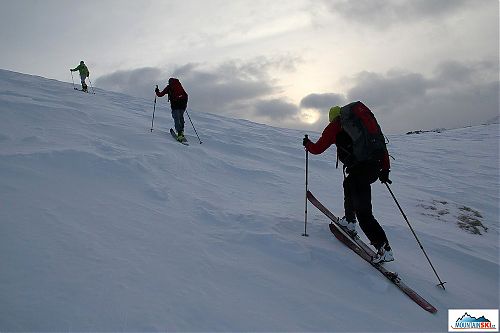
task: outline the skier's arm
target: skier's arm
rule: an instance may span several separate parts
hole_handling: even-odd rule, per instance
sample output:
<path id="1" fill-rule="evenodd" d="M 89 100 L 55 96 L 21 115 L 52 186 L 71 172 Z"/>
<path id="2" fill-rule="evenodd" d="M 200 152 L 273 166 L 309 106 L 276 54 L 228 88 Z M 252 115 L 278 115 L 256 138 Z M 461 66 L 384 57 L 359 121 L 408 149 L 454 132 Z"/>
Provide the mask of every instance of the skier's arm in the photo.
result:
<path id="1" fill-rule="evenodd" d="M 164 90 L 160 92 L 159 90 L 155 91 L 155 92 L 158 97 L 162 97 L 169 92 L 168 91 L 169 86 L 168 85 L 163 89 Z"/>
<path id="2" fill-rule="evenodd" d="M 81 63 L 80 65 L 79 65 L 73 69 L 70 70 L 72 71 L 80 71 L 82 67 Z"/>
<path id="3" fill-rule="evenodd" d="M 382 160 L 381 170 L 380 171 L 379 175 L 379 179 L 382 183 L 387 184 L 392 184 L 392 182 L 389 178 L 390 168 L 390 164 L 388 151 L 386 149 L 386 151 Z"/>
<path id="4" fill-rule="evenodd" d="M 328 125 L 324 130 L 320 138 L 316 143 L 308 142 L 306 146 L 306 149 L 313 154 L 320 154 L 322 153 L 333 144 L 335 143 L 337 134 L 341 131 L 340 120 L 335 120 Z"/>

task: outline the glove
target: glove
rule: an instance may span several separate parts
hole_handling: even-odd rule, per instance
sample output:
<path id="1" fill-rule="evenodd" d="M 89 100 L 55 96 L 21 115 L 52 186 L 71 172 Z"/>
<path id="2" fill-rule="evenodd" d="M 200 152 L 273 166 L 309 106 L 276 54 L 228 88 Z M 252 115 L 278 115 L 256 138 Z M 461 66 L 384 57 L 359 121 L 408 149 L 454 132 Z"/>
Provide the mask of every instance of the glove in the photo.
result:
<path id="1" fill-rule="evenodd" d="M 304 137 L 303 142 L 303 146 L 306 147 L 309 142 L 311 142 L 308 137 Z"/>
<path id="2" fill-rule="evenodd" d="M 389 178 L 389 174 L 390 170 L 388 169 L 384 170 L 381 170 L 380 174 L 379 175 L 379 179 L 381 182 L 381 183 L 385 184 L 387 183 L 392 184 L 392 182 Z"/>
<path id="3" fill-rule="evenodd" d="M 159 93 L 160 92 L 158 86 L 156 86 L 155 91 L 155 93 Z"/>

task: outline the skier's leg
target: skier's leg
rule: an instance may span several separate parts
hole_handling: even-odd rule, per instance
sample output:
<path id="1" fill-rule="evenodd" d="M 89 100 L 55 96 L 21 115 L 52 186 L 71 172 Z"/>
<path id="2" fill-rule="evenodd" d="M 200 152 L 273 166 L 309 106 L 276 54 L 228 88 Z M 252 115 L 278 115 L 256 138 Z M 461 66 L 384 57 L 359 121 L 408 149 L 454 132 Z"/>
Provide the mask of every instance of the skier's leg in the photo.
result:
<path id="1" fill-rule="evenodd" d="M 353 181 L 352 183 L 353 178 L 348 176 L 344 179 L 343 183 L 344 197 L 344 214 L 347 221 L 351 221 L 351 222 L 355 221 L 355 212 L 353 200 Z"/>
<path id="2" fill-rule="evenodd" d="M 85 76 L 81 76 L 81 81 L 82 89 L 83 91 L 87 91 L 87 86 L 85 82 L 86 77 Z"/>
<path id="3" fill-rule="evenodd" d="M 361 177 L 356 179 L 355 186 L 353 186 L 353 200 L 357 218 L 360 226 L 363 231 L 372 244 L 377 248 L 387 242 L 387 238 L 383 229 L 373 215 L 371 197 L 371 183 Z"/>
<path id="4" fill-rule="evenodd" d="M 177 133 L 177 135 L 182 128 L 181 127 L 180 121 L 179 110 L 177 109 L 172 109 L 172 117 L 174 120 L 174 126 Z"/>
<path id="5" fill-rule="evenodd" d="M 179 110 L 179 122 L 180 130 L 183 134 L 184 132 L 184 126 L 185 122 L 184 119 L 184 115 L 185 109 L 183 110 Z"/>

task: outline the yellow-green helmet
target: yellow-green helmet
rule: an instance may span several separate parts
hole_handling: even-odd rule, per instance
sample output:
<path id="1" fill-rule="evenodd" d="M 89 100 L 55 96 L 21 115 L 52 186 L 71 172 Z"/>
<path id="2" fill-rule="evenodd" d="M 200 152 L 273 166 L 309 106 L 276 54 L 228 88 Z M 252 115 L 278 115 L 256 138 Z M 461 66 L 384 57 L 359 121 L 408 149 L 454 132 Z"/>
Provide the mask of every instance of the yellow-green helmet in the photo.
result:
<path id="1" fill-rule="evenodd" d="M 335 120 L 340 114 L 341 108 L 340 106 L 334 106 L 330 108 L 329 115 L 329 122 L 331 122 Z"/>

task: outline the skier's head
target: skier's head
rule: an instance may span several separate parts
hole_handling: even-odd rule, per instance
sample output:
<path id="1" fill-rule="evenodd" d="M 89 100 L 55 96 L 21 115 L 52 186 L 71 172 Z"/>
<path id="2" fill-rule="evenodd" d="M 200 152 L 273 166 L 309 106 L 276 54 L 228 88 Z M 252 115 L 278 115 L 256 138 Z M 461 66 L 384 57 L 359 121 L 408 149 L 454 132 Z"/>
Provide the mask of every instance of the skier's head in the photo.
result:
<path id="1" fill-rule="evenodd" d="M 80 60 L 80 64 L 83 65 L 84 63 L 83 59 L 81 62 Z"/>
<path id="2" fill-rule="evenodd" d="M 333 122 L 340 114 L 341 108 L 340 106 L 334 106 L 330 108 L 329 115 L 329 122 Z"/>

